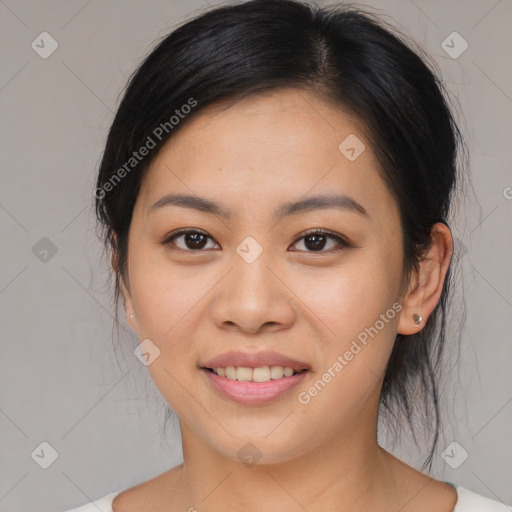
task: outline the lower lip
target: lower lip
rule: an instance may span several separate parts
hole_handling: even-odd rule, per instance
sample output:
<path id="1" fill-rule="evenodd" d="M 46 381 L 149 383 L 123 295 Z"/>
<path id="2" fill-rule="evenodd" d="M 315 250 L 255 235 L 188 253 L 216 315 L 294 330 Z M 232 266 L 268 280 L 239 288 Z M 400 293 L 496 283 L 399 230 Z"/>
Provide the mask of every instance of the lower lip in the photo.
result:
<path id="1" fill-rule="evenodd" d="M 243 404 L 264 404 L 277 399 L 296 386 L 301 382 L 309 372 L 305 371 L 290 376 L 259 383 L 251 381 L 242 381 L 232 380 L 218 375 L 201 367 L 201 371 L 221 394 L 236 402 Z"/>

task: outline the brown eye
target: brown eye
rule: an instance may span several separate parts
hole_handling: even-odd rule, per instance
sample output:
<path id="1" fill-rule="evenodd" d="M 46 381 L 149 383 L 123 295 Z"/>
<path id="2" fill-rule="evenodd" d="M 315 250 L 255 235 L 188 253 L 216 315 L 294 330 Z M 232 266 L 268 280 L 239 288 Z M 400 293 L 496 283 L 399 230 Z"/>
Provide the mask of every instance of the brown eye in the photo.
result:
<path id="1" fill-rule="evenodd" d="M 188 251 L 199 251 L 209 247 L 206 247 L 208 239 L 213 240 L 211 237 L 204 232 L 199 230 L 186 229 L 182 229 L 168 237 L 161 243 L 164 245 L 175 245 L 179 250 Z M 175 242 L 180 239 L 180 244 Z"/>
<path id="2" fill-rule="evenodd" d="M 300 238 L 295 241 L 294 244 L 295 246 L 299 241 L 304 240 L 303 244 L 306 252 L 332 252 L 331 249 L 338 247 L 337 251 L 349 245 L 344 239 L 325 230 L 314 230 L 308 232 Z M 329 245 L 329 240 L 333 241 Z M 327 247 L 328 250 L 323 250 Z"/>
<path id="3" fill-rule="evenodd" d="M 333 252 L 349 246 L 348 242 L 339 236 L 324 230 L 310 230 L 295 241 L 293 245 L 297 245 L 302 239 L 305 249 L 294 249 L 294 251 L 310 252 L 311 253 Z M 187 252 L 200 252 L 204 249 L 213 249 L 219 246 L 213 242 L 213 246 L 207 247 L 208 241 L 214 242 L 212 238 L 205 232 L 197 229 L 182 229 L 173 233 L 162 242 L 162 245 L 169 246 L 174 245 L 179 250 Z"/>

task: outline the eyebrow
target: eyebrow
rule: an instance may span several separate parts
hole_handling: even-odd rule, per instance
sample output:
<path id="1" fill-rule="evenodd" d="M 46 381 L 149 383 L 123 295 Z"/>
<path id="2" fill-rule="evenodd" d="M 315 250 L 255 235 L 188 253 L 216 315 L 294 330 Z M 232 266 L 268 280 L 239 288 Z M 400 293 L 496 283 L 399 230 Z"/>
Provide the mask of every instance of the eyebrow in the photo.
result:
<path id="1" fill-rule="evenodd" d="M 344 195 L 316 195 L 308 198 L 286 203 L 277 208 L 274 212 L 274 217 L 278 219 L 299 213 L 311 211 L 319 209 L 330 209 L 334 208 L 342 210 L 355 212 L 368 217 L 367 210 L 359 203 L 351 197 Z M 212 200 L 203 197 L 181 194 L 168 194 L 160 199 L 149 208 L 148 213 L 151 213 L 161 208 L 169 206 L 176 206 L 193 209 L 230 219 L 233 211 Z"/>

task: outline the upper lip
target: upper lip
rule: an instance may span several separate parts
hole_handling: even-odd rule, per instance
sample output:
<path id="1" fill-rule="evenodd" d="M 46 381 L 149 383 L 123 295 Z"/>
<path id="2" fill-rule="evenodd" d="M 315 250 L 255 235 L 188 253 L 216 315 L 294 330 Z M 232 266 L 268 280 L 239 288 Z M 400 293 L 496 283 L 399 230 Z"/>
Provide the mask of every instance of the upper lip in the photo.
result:
<path id="1" fill-rule="evenodd" d="M 276 366 L 289 367 L 297 371 L 305 369 L 310 370 L 310 365 L 304 362 L 299 361 L 284 355 L 271 351 L 250 354 L 237 351 L 230 351 L 213 358 L 200 365 L 200 367 L 214 369 L 220 367 L 237 366 L 253 368 L 268 366 Z"/>

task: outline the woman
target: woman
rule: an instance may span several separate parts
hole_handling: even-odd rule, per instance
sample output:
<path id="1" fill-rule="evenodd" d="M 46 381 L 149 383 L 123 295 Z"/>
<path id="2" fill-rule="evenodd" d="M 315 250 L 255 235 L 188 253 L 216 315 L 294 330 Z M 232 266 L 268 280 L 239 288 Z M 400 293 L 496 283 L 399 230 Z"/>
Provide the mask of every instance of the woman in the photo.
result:
<path id="1" fill-rule="evenodd" d="M 354 510 L 437 512 L 504 511 L 509 507 L 414 469 L 379 446 L 377 439 L 378 418 L 412 424 L 423 413 L 425 426 L 433 428 L 433 441 L 425 467 L 431 464 L 439 429 L 437 378 L 444 343 L 453 243 L 447 220 L 458 175 L 456 163 L 462 141 L 437 78 L 423 59 L 376 19 L 350 8 L 320 9 L 290 0 L 256 0 L 213 10 L 183 25 L 160 43 L 132 77 L 110 131 L 95 190 L 97 212 L 116 276 L 116 299 L 122 294 L 128 324 L 141 340 L 139 353 L 160 392 L 179 417 L 185 462 L 152 479 L 75 510 L 149 511 Z"/>

